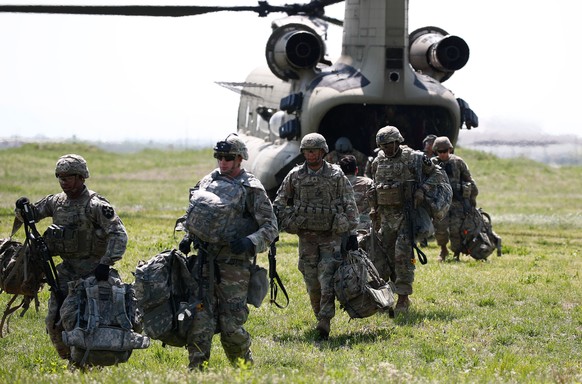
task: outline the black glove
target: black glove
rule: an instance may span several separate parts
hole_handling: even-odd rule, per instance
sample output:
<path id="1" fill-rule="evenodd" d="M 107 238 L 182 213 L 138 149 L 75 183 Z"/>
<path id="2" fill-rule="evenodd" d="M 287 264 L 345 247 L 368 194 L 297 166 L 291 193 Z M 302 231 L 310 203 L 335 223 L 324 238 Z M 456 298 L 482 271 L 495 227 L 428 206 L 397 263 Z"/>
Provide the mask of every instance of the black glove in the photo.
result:
<path id="1" fill-rule="evenodd" d="M 109 275 L 110 266 L 105 264 L 99 264 L 96 268 L 94 272 L 95 278 L 99 281 L 104 281 L 108 279 Z"/>
<path id="2" fill-rule="evenodd" d="M 358 245 L 357 235 L 349 235 L 348 240 L 347 238 L 346 249 L 349 251 L 353 250 L 353 251 L 357 250 L 359 246 Z"/>
<path id="3" fill-rule="evenodd" d="M 26 197 L 20 197 L 16 202 L 15 204 L 16 208 L 21 209 L 23 209 L 25 205 L 30 204 L 30 200 Z"/>
<path id="4" fill-rule="evenodd" d="M 183 254 L 187 255 L 191 250 L 191 245 L 192 241 L 187 237 L 184 237 L 179 244 L 179 249 Z"/>
<path id="5" fill-rule="evenodd" d="M 240 239 L 236 240 L 230 242 L 230 250 L 235 254 L 241 254 L 250 250 L 253 249 L 254 245 L 251 240 L 247 237 L 245 237 Z"/>

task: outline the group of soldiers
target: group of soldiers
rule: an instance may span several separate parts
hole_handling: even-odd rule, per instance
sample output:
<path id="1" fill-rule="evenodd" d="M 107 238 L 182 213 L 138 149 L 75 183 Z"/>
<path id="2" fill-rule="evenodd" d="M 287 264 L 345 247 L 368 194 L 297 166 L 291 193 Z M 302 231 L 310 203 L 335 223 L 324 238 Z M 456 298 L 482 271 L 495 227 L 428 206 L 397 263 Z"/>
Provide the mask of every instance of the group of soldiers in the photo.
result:
<path id="1" fill-rule="evenodd" d="M 411 304 L 416 259 L 411 251 L 416 238 L 409 225 L 415 211 L 423 207 L 435 218 L 436 240 L 441 247 L 440 260 L 445 260 L 449 238 L 454 255 L 458 260 L 459 246 L 454 227 L 458 222 L 455 215 L 458 209 L 463 209 L 463 203 L 446 196 L 452 187 L 452 196 L 469 196 L 470 204 L 475 204 L 477 189 L 465 163 L 453 153 L 453 147 L 446 137 L 435 138 L 432 148 L 436 155 L 431 160 L 427 155 L 403 145 L 404 140 L 397 127 L 385 126 L 376 134 L 377 154 L 369 164 L 370 178 L 357 175 L 366 162 L 353 155 L 342 156 L 326 161 L 330 153 L 325 137 L 317 133 L 306 134 L 299 145 L 306 162 L 294 167 L 285 177 L 272 203 L 261 182 L 241 166 L 248 157 L 247 146 L 235 133 L 213 146 L 218 167 L 200 180 L 189 192 L 189 206 L 182 219 L 191 221 L 178 248 L 185 255 L 195 249 L 202 249 L 210 256 L 200 268 L 208 287 L 206 301 L 188 335 L 189 369 L 201 369 L 208 364 L 214 334 L 218 334 L 226 355 L 231 362 L 243 361 L 253 363 L 250 334 L 243 328 L 248 317 L 247 296 L 251 266 L 257 254 L 266 250 L 282 231 L 298 235 L 298 268 L 302 275 L 317 324 L 315 329 L 321 339 L 328 339 L 336 307 L 333 278 L 347 252 L 356 250 L 372 237 L 377 240 L 383 252 L 371 253 L 370 257 L 385 280 L 393 282 L 398 299 L 394 309 L 396 314 L 407 312 Z M 84 158 L 76 153 L 58 158 L 54 172 L 63 192 L 47 196 L 31 205 L 36 221 L 51 216 L 53 223 L 44 235 L 48 245 L 62 260 L 57 269 L 61 290 L 66 293 L 68 282 L 93 275 L 99 280 L 106 280 L 110 274 L 118 275 L 113 266 L 124 254 L 128 239 L 125 227 L 110 202 L 84 185 L 90 171 Z M 60 357 L 70 359 L 70 349 L 62 340 L 62 327 L 59 322 L 57 299 L 52 291 L 46 321 L 47 331 Z M 200 214 L 199 205 L 209 201 L 219 203 L 207 213 Z M 29 203 L 25 197 L 17 201 L 16 217 L 22 221 L 23 214 L 19 207 Z M 351 147 L 350 141 L 343 141 L 338 149 Z"/>

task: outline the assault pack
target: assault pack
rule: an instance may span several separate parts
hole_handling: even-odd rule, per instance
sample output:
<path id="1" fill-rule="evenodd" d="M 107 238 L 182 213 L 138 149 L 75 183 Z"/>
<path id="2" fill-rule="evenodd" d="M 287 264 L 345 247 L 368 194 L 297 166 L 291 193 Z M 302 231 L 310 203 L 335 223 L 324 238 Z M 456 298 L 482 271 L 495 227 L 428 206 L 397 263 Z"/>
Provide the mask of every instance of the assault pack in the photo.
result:
<path id="1" fill-rule="evenodd" d="M 160 340 L 165 345 L 184 347 L 187 343 L 187 331 L 195 315 L 197 308 L 201 303 L 195 298 L 197 285 L 192 275 L 190 262 L 191 260 L 175 249 L 163 251 L 147 261 L 140 261 L 135 272 L 135 280 L 134 284 L 138 308 L 143 317 L 143 327 L 146 334 L 153 339 Z"/>
<path id="2" fill-rule="evenodd" d="M 0 239 L 0 292 L 4 292 L 13 295 L 6 306 L 0 322 L 0 337 L 2 337 L 5 322 L 7 326 L 7 331 L 9 331 L 9 319 L 10 315 L 22 307 L 21 317 L 27 310 L 33 300 L 37 309 L 39 304 L 38 293 L 42 288 L 44 282 L 42 268 L 32 254 L 29 246 L 18 241 L 13 240 L 9 238 Z M 19 304 L 14 304 L 20 296 L 22 299 Z"/>
<path id="3" fill-rule="evenodd" d="M 149 347 L 151 339 L 140 334 L 140 321 L 137 309 L 134 290 L 131 284 L 123 283 L 121 279 L 110 274 L 108 281 L 98 281 L 94 276 L 69 282 L 69 292 L 60 309 L 61 323 L 64 329 L 62 334 L 64 343 L 71 348 L 71 360 L 82 367 L 87 365 L 106 366 L 126 362 L 134 349 L 144 349 Z"/>
<path id="4" fill-rule="evenodd" d="M 361 249 L 349 251 L 341 265 L 336 272 L 334 276 L 334 287 L 336 296 L 340 304 L 341 308 L 345 310 L 351 318 L 363 318 L 368 317 L 374 314 L 379 310 L 383 310 L 391 308 L 394 304 L 394 300 L 393 287 L 387 283 L 380 277 L 378 272 L 364 250 Z"/>
<path id="5" fill-rule="evenodd" d="M 471 207 L 464 219 L 460 229 L 461 241 L 461 252 L 470 256 L 477 260 L 486 260 L 493 251 L 497 249 L 497 256 L 501 256 L 501 238 L 492 230 L 491 216 L 480 208 L 475 208 Z"/>

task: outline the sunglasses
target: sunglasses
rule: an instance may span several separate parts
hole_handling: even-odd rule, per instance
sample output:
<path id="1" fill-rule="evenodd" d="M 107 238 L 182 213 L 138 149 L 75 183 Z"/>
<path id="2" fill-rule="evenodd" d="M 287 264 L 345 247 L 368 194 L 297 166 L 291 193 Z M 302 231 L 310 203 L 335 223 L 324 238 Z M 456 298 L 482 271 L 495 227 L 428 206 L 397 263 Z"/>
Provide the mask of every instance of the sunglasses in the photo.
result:
<path id="1" fill-rule="evenodd" d="M 234 160 L 236 157 L 236 155 L 232 155 L 228 154 L 227 155 L 216 153 L 215 152 L 214 157 L 215 159 L 219 160 L 230 161 L 234 161 Z"/>

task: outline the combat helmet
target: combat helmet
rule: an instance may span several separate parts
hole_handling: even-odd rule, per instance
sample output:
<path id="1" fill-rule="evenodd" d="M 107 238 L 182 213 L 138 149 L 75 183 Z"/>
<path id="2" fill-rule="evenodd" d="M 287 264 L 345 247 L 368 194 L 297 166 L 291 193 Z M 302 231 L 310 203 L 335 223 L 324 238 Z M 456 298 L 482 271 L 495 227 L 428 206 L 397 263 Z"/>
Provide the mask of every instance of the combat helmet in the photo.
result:
<path id="1" fill-rule="evenodd" d="M 377 131 L 376 137 L 376 142 L 378 146 L 392 142 L 396 142 L 403 143 L 404 139 L 397 127 L 391 126 L 386 126 Z"/>
<path id="2" fill-rule="evenodd" d="M 346 137 L 339 137 L 335 143 L 335 150 L 338 152 L 343 153 L 347 153 L 351 151 L 352 151 L 353 147 L 351 141 Z"/>
<path id="3" fill-rule="evenodd" d="M 329 152 L 329 148 L 325 139 L 321 134 L 317 133 L 310 133 L 305 135 L 301 141 L 300 150 L 307 149 L 323 149 L 326 154 Z"/>
<path id="4" fill-rule="evenodd" d="M 441 151 L 445 151 L 453 148 L 453 146 L 448 137 L 444 136 L 441 136 L 436 138 L 433 144 L 433 151 L 436 152 Z"/>
<path id="5" fill-rule="evenodd" d="M 219 155 L 241 155 L 244 160 L 248 160 L 248 150 L 245 143 L 240 139 L 236 133 L 230 133 L 225 140 L 217 142 L 214 148 L 214 156 L 216 157 Z"/>
<path id="6" fill-rule="evenodd" d="M 86 179 L 89 178 L 89 172 L 86 160 L 82 156 L 75 154 L 68 154 L 60 157 L 56 164 L 55 172 L 55 176 L 59 177 L 59 174 L 74 175 L 79 175 Z"/>

